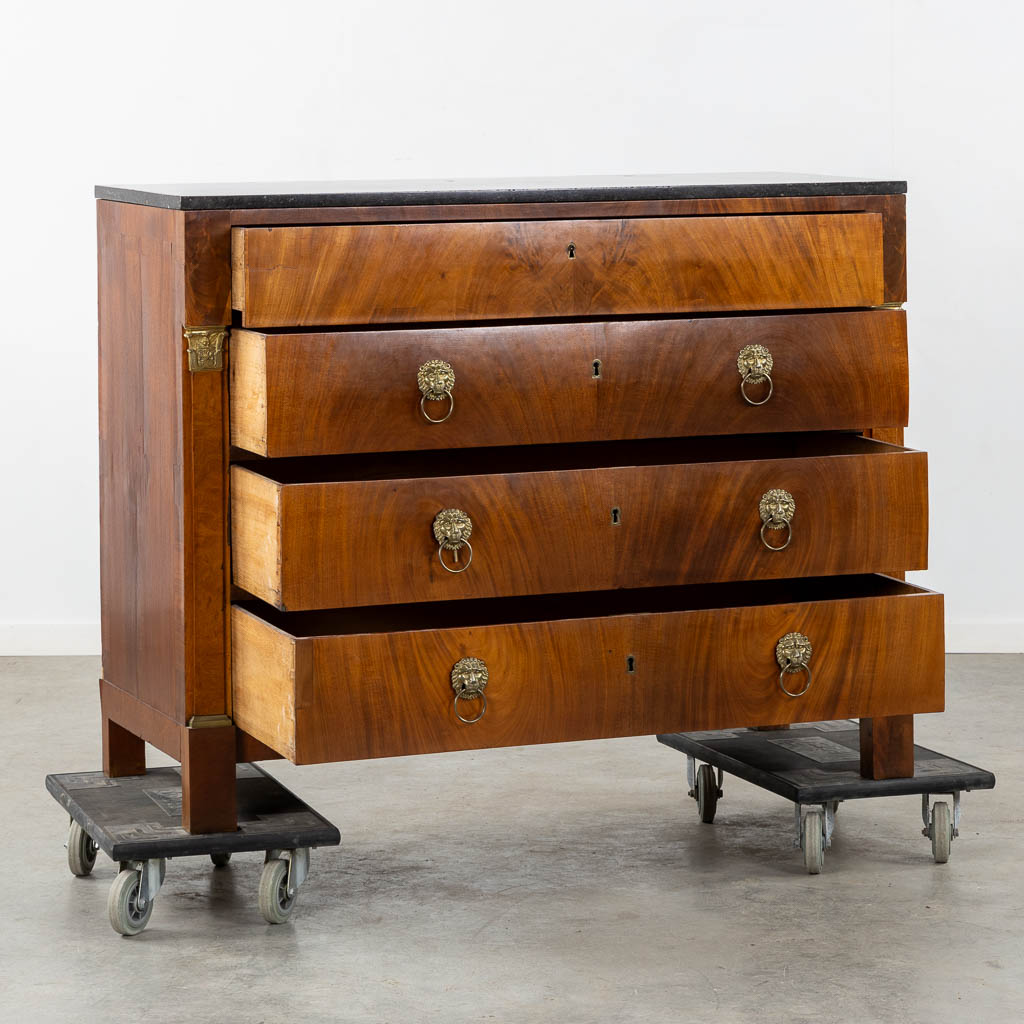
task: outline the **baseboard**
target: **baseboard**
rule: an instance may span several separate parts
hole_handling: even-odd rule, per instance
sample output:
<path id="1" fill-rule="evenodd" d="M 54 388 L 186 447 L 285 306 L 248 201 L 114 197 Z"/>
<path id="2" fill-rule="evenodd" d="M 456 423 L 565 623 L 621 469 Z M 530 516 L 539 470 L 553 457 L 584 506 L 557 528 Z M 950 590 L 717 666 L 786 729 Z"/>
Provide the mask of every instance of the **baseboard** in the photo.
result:
<path id="1" fill-rule="evenodd" d="M 100 655 L 100 623 L 0 623 L 0 656 L 67 655 Z M 946 622 L 946 645 L 948 653 L 1024 653 L 1024 620 L 1001 621 Z"/>
<path id="2" fill-rule="evenodd" d="M 1024 621 L 1016 620 L 999 621 L 946 622 L 946 648 L 948 653 L 1024 653 Z"/>
<path id="3" fill-rule="evenodd" d="M 77 623 L 0 623 L 0 656 L 75 655 L 91 655 L 98 656 L 101 652 L 100 626 L 98 622 Z"/>

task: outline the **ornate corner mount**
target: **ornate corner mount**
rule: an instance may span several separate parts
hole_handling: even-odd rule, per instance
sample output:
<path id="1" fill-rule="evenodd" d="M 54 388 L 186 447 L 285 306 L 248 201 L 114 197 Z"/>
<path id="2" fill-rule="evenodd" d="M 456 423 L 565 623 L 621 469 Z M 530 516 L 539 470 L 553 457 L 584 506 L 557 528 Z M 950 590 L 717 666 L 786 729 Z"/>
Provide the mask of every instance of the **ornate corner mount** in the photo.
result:
<path id="1" fill-rule="evenodd" d="M 224 344 L 230 329 L 224 326 L 210 327 L 192 327 L 184 326 L 184 333 L 187 345 L 189 368 L 190 372 L 218 371 L 223 369 L 223 356 Z"/>

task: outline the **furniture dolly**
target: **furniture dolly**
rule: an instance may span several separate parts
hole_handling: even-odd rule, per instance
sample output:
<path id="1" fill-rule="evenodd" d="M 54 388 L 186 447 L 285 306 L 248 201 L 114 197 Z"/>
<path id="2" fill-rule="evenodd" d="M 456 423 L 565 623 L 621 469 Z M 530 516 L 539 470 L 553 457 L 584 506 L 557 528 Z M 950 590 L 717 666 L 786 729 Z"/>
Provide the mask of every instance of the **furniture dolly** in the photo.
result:
<path id="1" fill-rule="evenodd" d="M 801 848 L 807 872 L 816 875 L 822 870 L 825 852 L 831 845 L 837 809 L 844 800 L 906 795 L 922 795 L 923 835 L 930 840 L 935 863 L 947 863 L 953 839 L 959 836 L 962 792 L 995 788 L 994 774 L 920 746 L 914 746 L 914 773 L 911 777 L 874 780 L 861 776 L 859 760 L 859 731 L 858 722 L 834 721 L 794 725 L 784 730 L 737 729 L 658 735 L 658 741 L 687 755 L 688 796 L 696 800 L 701 821 L 712 824 L 723 789 L 723 774 L 728 773 L 794 802 L 796 837 L 793 844 Z M 940 800 L 929 807 L 931 795 L 951 795 L 954 806 Z"/>
<path id="2" fill-rule="evenodd" d="M 237 831 L 193 835 L 181 827 L 182 779 L 178 768 L 153 768 L 144 776 L 109 778 L 101 772 L 48 775 L 45 786 L 71 816 L 66 853 L 71 874 L 81 877 L 91 874 L 100 850 L 121 867 L 108 896 L 108 917 L 114 930 L 126 936 L 136 935 L 147 927 L 170 858 L 208 856 L 216 868 L 227 866 L 233 853 L 265 852 L 265 860 L 259 886 L 258 905 L 263 918 L 270 924 L 284 924 L 295 909 L 299 888 L 309 874 L 311 848 L 340 844 L 339 830 L 256 765 L 239 764 L 236 769 Z"/>

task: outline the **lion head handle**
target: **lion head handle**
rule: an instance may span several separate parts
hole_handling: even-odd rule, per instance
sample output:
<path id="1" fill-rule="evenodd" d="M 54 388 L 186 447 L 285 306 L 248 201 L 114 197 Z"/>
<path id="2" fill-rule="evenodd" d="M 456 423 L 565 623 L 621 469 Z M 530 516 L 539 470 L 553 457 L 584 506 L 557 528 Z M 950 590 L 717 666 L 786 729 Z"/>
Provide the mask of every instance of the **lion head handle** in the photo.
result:
<path id="1" fill-rule="evenodd" d="M 773 356 L 765 346 L 758 344 L 751 344 L 744 347 L 739 353 L 737 359 L 737 369 L 742 377 L 754 383 L 760 382 L 772 374 L 774 363 Z"/>
<path id="2" fill-rule="evenodd" d="M 432 359 L 420 366 L 417 375 L 418 386 L 425 399 L 429 401 L 440 401 L 449 396 L 455 385 L 455 375 L 452 366 L 448 363 L 439 359 Z"/>
<path id="3" fill-rule="evenodd" d="M 432 528 L 435 539 L 442 548 L 452 551 L 459 549 L 468 541 L 472 533 L 472 522 L 467 513 L 457 508 L 442 509 L 435 517 Z"/>
<path id="4" fill-rule="evenodd" d="M 763 494 L 759 503 L 759 512 L 762 522 L 766 524 L 769 529 L 781 529 L 792 520 L 796 509 L 796 504 L 792 494 L 781 488 L 772 488 Z"/>
<path id="5" fill-rule="evenodd" d="M 489 676 L 486 664 L 482 659 L 474 657 L 464 657 L 455 663 L 451 672 L 451 683 L 456 695 L 481 694 L 487 685 Z"/>
<path id="6" fill-rule="evenodd" d="M 786 634 L 778 641 L 776 649 L 776 658 L 783 671 L 790 672 L 798 672 L 805 668 L 813 652 L 812 646 L 807 636 L 798 632 L 791 632 Z"/>

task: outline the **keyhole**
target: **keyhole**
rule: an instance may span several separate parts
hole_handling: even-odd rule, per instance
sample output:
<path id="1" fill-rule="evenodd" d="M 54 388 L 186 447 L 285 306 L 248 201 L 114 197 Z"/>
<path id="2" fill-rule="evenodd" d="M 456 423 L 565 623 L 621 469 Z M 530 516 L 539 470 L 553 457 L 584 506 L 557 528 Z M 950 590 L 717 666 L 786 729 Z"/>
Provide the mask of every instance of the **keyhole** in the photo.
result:
<path id="1" fill-rule="evenodd" d="M 621 521 L 621 510 L 617 507 L 613 507 L 611 511 L 611 521 L 612 525 L 619 525 Z"/>
<path id="2" fill-rule="evenodd" d="M 567 246 L 567 254 L 569 259 L 575 259 L 576 255 L 576 248 L 575 243 L 571 242 Z"/>
<path id="3" fill-rule="evenodd" d="M 629 655 L 626 659 L 626 671 L 630 674 L 634 674 L 636 670 L 635 659 L 634 655 Z"/>
<path id="4" fill-rule="evenodd" d="M 601 378 L 602 363 L 600 359 L 595 359 L 592 364 L 593 368 L 593 378 Z"/>

